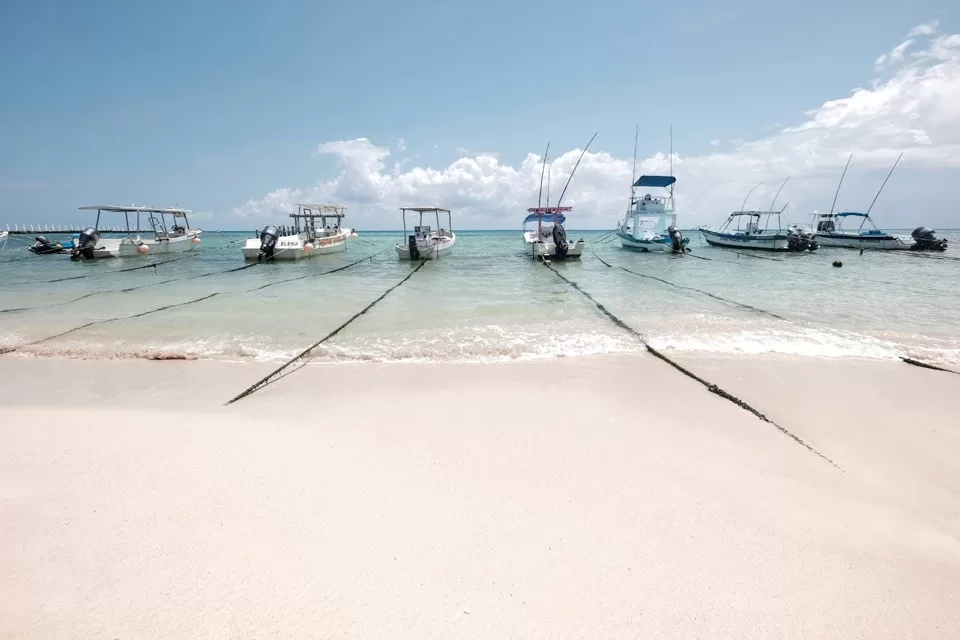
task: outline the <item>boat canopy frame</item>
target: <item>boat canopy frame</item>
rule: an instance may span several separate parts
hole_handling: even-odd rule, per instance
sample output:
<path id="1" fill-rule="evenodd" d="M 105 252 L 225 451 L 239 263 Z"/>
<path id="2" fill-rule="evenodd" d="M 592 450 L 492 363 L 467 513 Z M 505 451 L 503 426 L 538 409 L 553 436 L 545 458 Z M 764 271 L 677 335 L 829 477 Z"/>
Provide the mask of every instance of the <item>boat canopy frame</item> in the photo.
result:
<path id="1" fill-rule="evenodd" d="M 294 227 L 297 229 L 301 228 L 300 224 L 303 220 L 303 229 L 308 232 L 316 233 L 316 219 L 320 217 L 321 223 L 321 228 L 326 228 L 328 219 L 335 219 L 335 229 L 342 229 L 342 221 L 347 215 L 343 212 L 348 208 L 344 205 L 332 203 L 297 203 L 298 210 L 297 213 L 292 213 L 288 216 L 294 219 Z"/>
<path id="2" fill-rule="evenodd" d="M 783 230 L 781 215 L 783 210 L 752 210 L 750 211 L 739 211 L 731 213 L 727 219 L 718 230 L 719 233 L 731 233 L 727 230 L 734 220 L 738 220 L 736 229 L 733 233 L 746 233 L 741 227 L 740 223 L 743 218 L 757 218 L 757 233 L 770 233 L 769 220 L 776 215 L 778 228 L 774 231 L 778 233 Z M 765 224 L 762 230 L 759 227 L 759 220 L 765 217 Z"/>
<path id="3" fill-rule="evenodd" d="M 448 227 L 446 230 L 452 233 L 452 215 L 449 209 L 434 207 L 401 207 L 403 223 L 403 239 L 405 242 L 408 238 L 406 228 L 406 213 L 409 211 L 419 214 L 419 226 L 423 226 L 423 213 L 432 213 L 436 215 L 437 229 L 438 233 L 444 229 L 440 225 L 440 213 L 446 213 L 448 217 Z"/>
<path id="4" fill-rule="evenodd" d="M 126 234 L 140 233 L 140 213 L 148 213 L 148 221 L 152 225 L 157 241 L 169 238 L 169 232 L 166 225 L 166 216 L 171 215 L 172 227 L 176 227 L 176 220 L 181 217 L 184 221 L 184 231 L 188 231 L 190 227 L 187 215 L 193 211 L 180 208 L 160 208 L 143 206 L 90 205 L 78 207 L 79 210 L 97 210 L 97 215 L 94 227 L 98 232 L 102 212 L 123 213 L 125 218 Z M 136 213 L 136 230 L 130 228 L 130 213 Z M 153 214 L 160 214 L 160 219 L 156 218 Z"/>

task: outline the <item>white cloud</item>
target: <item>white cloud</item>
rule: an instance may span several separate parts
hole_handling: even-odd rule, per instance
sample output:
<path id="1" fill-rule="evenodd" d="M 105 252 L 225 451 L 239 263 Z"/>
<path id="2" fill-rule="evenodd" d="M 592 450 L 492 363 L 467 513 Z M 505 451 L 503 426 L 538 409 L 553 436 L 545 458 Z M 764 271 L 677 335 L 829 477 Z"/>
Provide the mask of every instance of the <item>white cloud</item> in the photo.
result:
<path id="1" fill-rule="evenodd" d="M 855 153 L 851 173 L 871 175 L 862 190 L 845 185 L 841 200 L 847 198 L 852 206 L 866 206 L 883 177 L 873 178 L 888 169 L 902 150 L 904 172 L 933 170 L 960 171 L 960 35 L 941 35 L 935 21 L 914 27 L 909 38 L 885 53 L 867 88 L 854 89 L 848 97 L 828 101 L 807 113 L 803 121 L 753 141 L 731 141 L 732 148 L 696 156 L 673 155 L 682 225 L 719 222 L 726 212 L 739 207 L 748 189 L 763 180 L 747 206 L 766 206 L 784 177 L 792 176 L 779 202 L 792 199 L 799 217 L 815 208 L 826 209 L 848 153 Z M 392 227 L 401 205 L 437 205 L 453 208 L 461 228 L 513 227 L 525 209 L 537 201 L 542 158 L 531 152 L 516 166 L 502 162 L 495 153 L 471 152 L 443 169 L 393 163 L 388 171 L 385 162 L 391 152 L 365 138 L 319 144 L 314 153 L 338 158 L 340 174 L 305 188 L 281 188 L 233 210 L 237 217 L 258 217 L 285 212 L 300 198 L 338 200 L 353 205 L 355 224 L 369 228 Z M 597 150 L 586 153 L 563 202 L 576 207 L 570 223 L 576 227 L 611 228 L 625 206 L 631 173 L 631 161 Z M 550 160 L 551 200 L 554 204 L 581 151 L 575 148 Z M 661 152 L 639 163 L 638 173 L 668 172 L 669 158 Z M 902 222 L 912 221 L 911 212 L 905 211 Z"/>
<path id="2" fill-rule="evenodd" d="M 396 147 L 398 151 L 402 152 L 406 151 L 407 147 L 405 140 L 403 138 L 399 138 L 396 143 Z"/>
<path id="3" fill-rule="evenodd" d="M 713 139 L 709 141 L 709 144 L 713 146 L 718 147 L 721 145 L 721 141 L 718 139 Z"/>

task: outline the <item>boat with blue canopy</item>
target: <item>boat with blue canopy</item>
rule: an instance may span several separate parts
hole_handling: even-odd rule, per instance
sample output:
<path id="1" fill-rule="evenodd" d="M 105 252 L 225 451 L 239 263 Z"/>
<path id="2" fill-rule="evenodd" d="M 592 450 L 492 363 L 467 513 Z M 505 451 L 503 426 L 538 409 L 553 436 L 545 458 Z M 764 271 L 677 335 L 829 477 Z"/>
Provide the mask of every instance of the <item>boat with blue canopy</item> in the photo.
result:
<path id="1" fill-rule="evenodd" d="M 565 259 L 581 257 L 585 243 L 582 238 L 573 242 L 567 242 L 564 225 L 566 218 L 564 213 L 572 211 L 572 207 L 557 207 L 534 207 L 527 210 L 528 214 L 524 219 L 522 227 L 523 244 L 525 251 L 530 252 L 533 258 L 548 258 Z M 535 221 L 536 227 L 531 226 Z"/>
<path id="2" fill-rule="evenodd" d="M 937 238 L 934 231 L 925 227 L 919 227 L 913 231 L 911 237 L 896 236 L 878 228 L 868 213 L 847 211 L 827 214 L 813 213 L 813 220 L 816 238 L 822 246 L 844 248 L 890 250 L 933 250 L 944 251 L 947 247 L 947 239 Z M 850 228 L 857 223 L 856 229 Z"/>
<path id="3" fill-rule="evenodd" d="M 684 237 L 676 225 L 675 203 L 673 187 L 677 179 L 673 176 L 643 175 L 632 184 L 629 208 L 617 228 L 616 235 L 624 248 L 647 252 L 661 252 L 670 251 L 676 253 L 683 253 L 690 239 Z M 664 188 L 665 194 L 656 196 L 648 193 L 641 197 L 636 196 L 636 188 Z"/>

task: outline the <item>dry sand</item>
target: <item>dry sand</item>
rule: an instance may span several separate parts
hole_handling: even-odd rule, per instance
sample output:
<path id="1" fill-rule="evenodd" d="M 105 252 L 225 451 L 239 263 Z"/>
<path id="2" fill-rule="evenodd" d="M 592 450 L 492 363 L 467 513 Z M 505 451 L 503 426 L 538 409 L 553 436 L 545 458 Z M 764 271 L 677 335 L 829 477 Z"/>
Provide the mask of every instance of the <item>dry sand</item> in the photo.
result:
<path id="1" fill-rule="evenodd" d="M 646 354 L 492 365 L 312 365 L 227 408 L 221 404 L 271 368 L 217 363 L 56 361 L 6 356 L 0 364 L 0 638 L 312 637 L 391 638 L 960 638 L 960 422 L 956 414 L 960 377 L 890 362 L 684 359 L 684 364 L 743 398 L 838 465 L 832 465 L 779 431 Z"/>

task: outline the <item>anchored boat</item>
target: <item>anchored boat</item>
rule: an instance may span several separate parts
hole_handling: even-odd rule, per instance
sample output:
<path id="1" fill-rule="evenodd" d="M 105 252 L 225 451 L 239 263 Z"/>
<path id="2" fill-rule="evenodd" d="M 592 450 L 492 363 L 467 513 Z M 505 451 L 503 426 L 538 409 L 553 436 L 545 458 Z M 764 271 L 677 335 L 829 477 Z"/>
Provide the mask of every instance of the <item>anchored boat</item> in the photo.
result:
<path id="1" fill-rule="evenodd" d="M 528 209 L 528 214 L 523 222 L 522 229 L 523 244 L 526 251 L 531 253 L 533 259 L 540 258 L 562 260 L 581 257 L 585 243 L 582 238 L 571 243 L 567 241 L 565 229 L 563 225 L 566 219 L 563 213 L 572 211 L 572 207 L 537 207 Z M 530 228 L 529 225 L 536 220 L 537 228 Z"/>
<path id="2" fill-rule="evenodd" d="M 452 229 L 451 210 L 434 207 L 405 207 L 401 209 L 403 221 L 403 233 L 404 241 L 396 244 L 396 249 L 399 259 L 404 260 L 439 259 L 441 254 L 448 253 L 455 244 L 456 236 Z M 414 226 L 412 235 L 407 235 L 406 216 L 407 211 L 419 214 L 419 223 Z M 423 223 L 424 213 L 435 215 L 438 230 L 434 231 L 430 226 Z M 448 217 L 448 228 L 441 228 L 440 223 L 440 213 L 446 213 Z"/>
<path id="3" fill-rule="evenodd" d="M 830 214 L 813 213 L 813 218 L 816 230 L 816 238 L 822 246 L 861 249 L 897 250 L 945 251 L 947 247 L 947 238 L 937 238 L 934 231 L 922 226 L 915 229 L 909 237 L 893 235 L 878 228 L 868 213 L 854 212 L 841 212 Z M 861 221 L 856 229 L 844 228 L 844 224 L 850 221 Z"/>
<path id="4" fill-rule="evenodd" d="M 199 235 L 203 232 L 198 229 L 190 229 L 187 215 L 191 211 L 177 208 L 159 208 L 132 206 L 115 206 L 94 205 L 81 207 L 80 210 L 97 210 L 95 226 L 86 228 L 78 234 L 71 252 L 71 259 L 93 259 L 117 257 L 142 256 L 152 253 L 168 254 L 194 250 L 201 242 Z M 125 237 L 102 238 L 99 226 L 102 212 L 123 213 L 126 225 Z M 147 221 L 153 230 L 153 237 L 142 238 L 139 231 L 141 227 L 141 214 L 147 214 Z M 131 214 L 136 214 L 136 228 L 131 228 Z M 172 224 L 167 228 L 167 216 Z"/>
<path id="5" fill-rule="evenodd" d="M 675 202 L 672 188 L 677 179 L 672 176 L 649 176 L 643 175 L 631 187 L 630 206 L 617 228 L 616 235 L 624 248 L 648 252 L 659 252 L 670 251 L 676 253 L 683 253 L 690 239 L 684 237 L 676 225 Z M 648 193 L 641 197 L 636 196 L 636 187 L 656 187 L 666 189 L 666 195 L 654 196 Z"/>
<path id="6" fill-rule="evenodd" d="M 241 250 L 246 260 L 295 260 L 346 250 L 346 239 L 357 236 L 353 230 L 342 226 L 346 207 L 338 204 L 298 204 L 298 212 L 289 214 L 295 223 L 290 227 L 267 226 L 256 237 L 248 239 Z"/>
<path id="7" fill-rule="evenodd" d="M 781 228 L 780 218 L 782 211 L 741 211 L 732 213 L 718 231 L 704 227 L 699 227 L 704 239 L 709 245 L 730 248 L 782 251 L 812 251 L 818 249 L 818 244 L 810 234 L 797 227 L 786 229 Z M 771 221 L 776 218 L 776 225 L 771 227 Z M 732 226 L 736 220 L 736 227 Z"/>
<path id="8" fill-rule="evenodd" d="M 852 159 L 851 153 L 842 173 L 829 214 L 821 214 L 816 212 L 812 214 L 816 237 L 823 246 L 860 249 L 932 251 L 946 251 L 948 241 L 944 238 L 937 238 L 934 231 L 924 226 L 916 227 L 909 238 L 893 235 L 878 228 L 870 216 L 870 212 L 897 165 L 903 154 L 902 152 L 886 177 L 866 212 L 858 212 L 850 211 L 833 213 L 843 180 Z M 855 230 L 843 227 L 849 221 L 856 222 L 860 222 Z"/>

